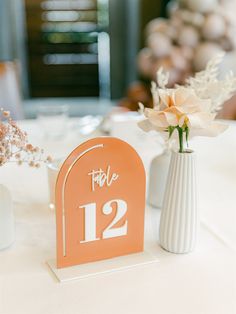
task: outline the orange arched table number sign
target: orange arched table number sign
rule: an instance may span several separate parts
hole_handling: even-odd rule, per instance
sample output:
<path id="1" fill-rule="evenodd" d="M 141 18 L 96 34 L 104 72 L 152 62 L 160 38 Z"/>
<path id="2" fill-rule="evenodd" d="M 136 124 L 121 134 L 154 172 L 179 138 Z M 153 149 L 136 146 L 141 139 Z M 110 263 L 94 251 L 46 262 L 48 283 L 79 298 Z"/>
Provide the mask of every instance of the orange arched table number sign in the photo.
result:
<path id="1" fill-rule="evenodd" d="M 117 138 L 103 137 L 89 140 L 76 148 L 64 162 L 58 175 L 56 186 L 56 214 L 57 236 L 57 268 L 60 268 L 102 260 L 143 251 L 144 237 L 145 186 L 145 172 L 142 161 L 136 151 L 127 143 Z"/>

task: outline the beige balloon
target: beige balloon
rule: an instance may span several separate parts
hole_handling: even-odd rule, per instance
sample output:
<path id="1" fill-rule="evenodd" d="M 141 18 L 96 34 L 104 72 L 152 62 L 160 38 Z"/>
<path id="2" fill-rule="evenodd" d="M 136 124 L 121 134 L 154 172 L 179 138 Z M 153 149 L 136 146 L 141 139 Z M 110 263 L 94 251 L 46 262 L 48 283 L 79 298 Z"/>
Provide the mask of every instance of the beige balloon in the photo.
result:
<path id="1" fill-rule="evenodd" d="M 194 27 L 190 26 L 184 26 L 184 27 L 180 29 L 178 40 L 178 43 L 182 46 L 187 46 L 194 47 L 198 44 L 199 40 L 199 34 L 197 30 Z"/>
<path id="2" fill-rule="evenodd" d="M 217 0 L 186 0 L 186 6 L 191 10 L 197 12 L 205 13 L 210 12 L 217 6 L 218 2 Z"/>
<path id="3" fill-rule="evenodd" d="M 148 47 L 151 49 L 154 56 L 160 58 L 158 57 L 163 57 L 169 55 L 172 47 L 171 41 L 169 37 L 161 33 L 153 33 L 148 37 L 147 42 Z"/>
<path id="4" fill-rule="evenodd" d="M 167 30 L 168 26 L 168 20 L 164 18 L 157 18 L 152 20 L 146 25 L 145 32 L 147 36 L 151 35 L 152 33 L 161 32 L 165 32 Z"/>
<path id="5" fill-rule="evenodd" d="M 189 65 L 188 66 L 189 61 L 188 60 L 183 54 L 183 52 L 181 48 L 176 47 L 172 49 L 171 54 L 171 59 L 174 67 L 179 70 L 182 71 L 186 71 L 188 69 Z"/>
<path id="6" fill-rule="evenodd" d="M 138 54 L 137 59 L 137 65 L 140 72 L 146 77 L 150 77 L 152 73 L 152 62 L 153 62 L 152 58 L 152 54 L 151 49 L 147 48 L 143 48 Z"/>
<path id="7" fill-rule="evenodd" d="M 218 39 L 224 35 L 226 30 L 226 23 L 223 17 L 217 14 L 213 14 L 215 13 L 208 15 L 206 18 L 202 28 L 202 33 L 205 39 Z"/>
<path id="8" fill-rule="evenodd" d="M 195 71 L 201 71 L 205 68 L 208 61 L 213 57 L 219 53 L 223 51 L 223 50 L 219 45 L 214 43 L 207 42 L 199 45 L 196 49 L 193 61 Z"/>

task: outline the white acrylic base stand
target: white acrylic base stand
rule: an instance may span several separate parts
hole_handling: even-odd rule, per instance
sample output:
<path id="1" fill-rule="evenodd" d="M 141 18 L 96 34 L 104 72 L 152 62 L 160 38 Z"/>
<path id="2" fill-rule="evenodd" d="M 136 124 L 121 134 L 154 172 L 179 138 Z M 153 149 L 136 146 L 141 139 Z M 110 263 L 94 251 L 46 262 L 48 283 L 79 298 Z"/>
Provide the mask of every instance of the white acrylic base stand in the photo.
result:
<path id="1" fill-rule="evenodd" d="M 95 276 L 102 274 L 111 273 L 111 272 L 127 270 L 127 269 L 158 262 L 158 259 L 147 252 L 140 252 L 142 253 L 137 253 L 119 257 L 114 258 L 106 260 L 95 262 L 69 267 L 57 269 L 55 260 L 51 260 L 47 262 L 48 265 L 60 283 L 76 280 L 83 279 L 88 277 Z"/>

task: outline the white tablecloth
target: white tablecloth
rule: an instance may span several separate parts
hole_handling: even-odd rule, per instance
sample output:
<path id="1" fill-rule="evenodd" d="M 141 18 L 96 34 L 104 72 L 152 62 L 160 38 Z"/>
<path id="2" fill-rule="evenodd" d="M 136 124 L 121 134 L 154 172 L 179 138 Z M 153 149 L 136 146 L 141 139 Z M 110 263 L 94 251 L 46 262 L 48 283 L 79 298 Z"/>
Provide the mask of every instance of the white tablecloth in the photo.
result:
<path id="1" fill-rule="evenodd" d="M 145 266 L 64 284 L 59 284 L 50 272 L 45 261 L 55 256 L 55 225 L 54 212 L 48 209 L 47 203 L 48 199 L 47 172 L 45 168 L 38 169 L 31 169 L 26 166 L 18 167 L 11 164 L 0 168 L 0 182 L 8 186 L 14 198 L 14 207 L 16 219 L 16 241 L 12 247 L 0 253 L 0 314 L 236 314 L 236 259 L 235 255 L 236 237 L 236 125 L 231 125 L 229 129 L 218 138 L 210 139 L 197 139 L 193 141 L 192 146 L 198 153 L 199 193 L 200 200 L 199 204 L 202 220 L 197 248 L 193 253 L 182 255 L 171 254 L 161 249 L 158 243 L 158 227 L 160 211 L 147 207 L 146 214 L 146 221 L 145 244 L 146 248 L 159 258 L 159 263 L 152 264 Z M 66 139 L 56 142 L 46 142 L 40 139 L 36 122 L 26 121 L 21 124 L 30 132 L 32 140 L 46 147 L 49 152 L 55 156 L 63 156 L 83 140 L 76 132 Z M 151 159 L 159 148 L 144 142 L 135 144 L 135 137 L 134 144 L 144 160 L 147 171 Z"/>

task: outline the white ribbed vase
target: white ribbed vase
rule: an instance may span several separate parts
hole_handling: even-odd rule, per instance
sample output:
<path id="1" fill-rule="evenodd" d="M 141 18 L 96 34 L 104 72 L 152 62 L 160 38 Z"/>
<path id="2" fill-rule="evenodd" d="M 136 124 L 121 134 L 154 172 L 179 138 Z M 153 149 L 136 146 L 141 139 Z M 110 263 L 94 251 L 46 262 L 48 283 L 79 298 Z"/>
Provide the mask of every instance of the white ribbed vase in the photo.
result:
<path id="1" fill-rule="evenodd" d="M 161 215 L 159 235 L 160 245 L 166 250 L 173 253 L 188 253 L 194 249 L 196 242 L 198 223 L 196 175 L 196 157 L 194 152 L 190 151 L 185 153 L 173 152 L 172 153 L 169 170 L 163 204 Z"/>

